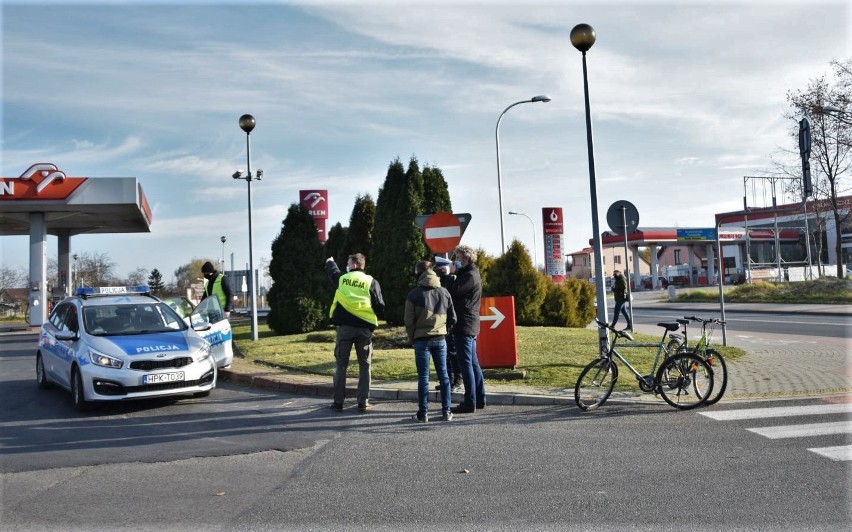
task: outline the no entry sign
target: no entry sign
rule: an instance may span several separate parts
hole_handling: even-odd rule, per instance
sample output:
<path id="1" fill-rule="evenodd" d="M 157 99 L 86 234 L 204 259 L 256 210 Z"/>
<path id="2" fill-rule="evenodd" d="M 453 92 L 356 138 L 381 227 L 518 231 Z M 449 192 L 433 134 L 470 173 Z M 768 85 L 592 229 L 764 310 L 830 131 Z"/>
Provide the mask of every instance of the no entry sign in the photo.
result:
<path id="1" fill-rule="evenodd" d="M 457 216 L 451 213 L 443 212 L 430 215 L 423 226 L 423 234 L 426 245 L 435 253 L 444 253 L 452 251 L 460 242 L 462 234 L 462 226 Z"/>

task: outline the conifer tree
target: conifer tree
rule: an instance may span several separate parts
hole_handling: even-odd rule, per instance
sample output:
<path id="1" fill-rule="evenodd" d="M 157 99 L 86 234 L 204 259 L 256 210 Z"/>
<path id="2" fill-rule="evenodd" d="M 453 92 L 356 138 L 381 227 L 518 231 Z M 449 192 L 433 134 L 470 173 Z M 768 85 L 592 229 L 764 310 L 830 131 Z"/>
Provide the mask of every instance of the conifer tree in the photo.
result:
<path id="1" fill-rule="evenodd" d="M 385 181 L 378 195 L 374 228 L 372 257 L 367 256 L 366 272 L 375 277 L 381 285 L 386 307 L 385 318 L 389 323 L 398 325 L 403 322 L 405 297 L 414 285 L 413 268 L 416 262 L 430 255 L 423 241 L 421 232 L 415 221 L 416 215 L 423 213 L 423 178 L 416 158 L 412 156 L 407 172 L 398 158 L 389 165 Z"/>
<path id="2" fill-rule="evenodd" d="M 269 273 L 273 283 L 268 294 L 270 309 L 267 321 L 270 328 L 279 334 L 291 334 L 311 331 L 320 326 L 326 319 L 332 292 L 324 270 L 325 261 L 321 244 L 317 236 L 317 228 L 306 207 L 300 204 L 292 204 L 282 224 L 282 229 L 271 245 L 272 257 L 269 266 Z"/>
<path id="3" fill-rule="evenodd" d="M 344 227 L 338 221 L 328 232 L 328 237 L 323 247 L 323 255 L 327 258 L 332 256 L 340 269 L 346 263 L 348 254 L 347 247 L 348 233 L 348 229 Z"/>
<path id="4" fill-rule="evenodd" d="M 152 294 L 159 297 L 163 292 L 165 287 L 162 280 L 162 276 L 158 269 L 154 268 L 150 273 L 147 280 L 149 288 Z"/>
<path id="5" fill-rule="evenodd" d="M 372 256 L 373 240 L 373 234 L 376 212 L 376 205 L 372 197 L 369 194 L 357 196 L 350 218 L 349 223 L 345 253 L 348 255 L 356 253 L 363 253 L 368 259 Z"/>
<path id="6" fill-rule="evenodd" d="M 534 268 L 529 254 L 524 246 L 517 240 L 513 240 L 506 253 L 495 260 L 488 273 L 489 289 L 491 293 L 503 296 L 513 295 L 515 299 L 516 322 L 521 325 L 537 325 L 542 323 L 541 309 L 546 295 L 546 277 Z"/>
<path id="7" fill-rule="evenodd" d="M 422 214 L 431 214 L 439 212 L 452 212 L 452 205 L 448 187 L 441 170 L 437 167 L 431 166 L 426 166 L 422 172 L 423 180 L 423 193 L 424 201 Z"/>

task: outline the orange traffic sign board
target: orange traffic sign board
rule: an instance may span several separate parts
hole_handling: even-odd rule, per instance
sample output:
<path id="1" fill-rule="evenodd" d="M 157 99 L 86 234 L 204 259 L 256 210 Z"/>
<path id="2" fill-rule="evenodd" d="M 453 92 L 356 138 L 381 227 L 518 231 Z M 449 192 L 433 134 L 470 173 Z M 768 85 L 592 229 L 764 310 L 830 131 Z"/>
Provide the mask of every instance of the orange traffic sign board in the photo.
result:
<path id="1" fill-rule="evenodd" d="M 482 297 L 480 305 L 480 333 L 476 340 L 477 356 L 482 368 L 515 368 L 518 364 L 518 349 L 515 319 L 514 296 L 500 296 L 498 297 Z"/>
<path id="2" fill-rule="evenodd" d="M 460 242 L 462 234 L 462 227 L 460 222 L 456 215 L 446 212 L 431 214 L 423 225 L 423 234 L 426 245 L 435 253 L 444 253 L 452 251 Z"/>

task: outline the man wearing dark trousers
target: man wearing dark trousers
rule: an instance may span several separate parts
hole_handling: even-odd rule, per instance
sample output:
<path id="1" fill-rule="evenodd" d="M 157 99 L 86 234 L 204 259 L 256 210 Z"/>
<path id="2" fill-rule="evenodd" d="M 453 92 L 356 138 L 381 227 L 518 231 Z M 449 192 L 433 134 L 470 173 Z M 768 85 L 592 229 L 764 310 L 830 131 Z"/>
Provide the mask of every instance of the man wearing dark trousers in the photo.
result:
<path id="1" fill-rule="evenodd" d="M 385 307 L 379 283 L 364 272 L 365 258 L 363 254 L 357 253 L 348 257 L 346 274 L 341 272 L 334 261 L 333 257 L 328 258 L 325 265 L 327 275 L 336 290 L 329 314 L 332 322 L 336 326 L 336 338 L 335 349 L 336 369 L 333 380 L 333 402 L 330 409 L 342 412 L 346 389 L 346 373 L 348 368 L 351 350 L 354 345 L 359 365 L 359 375 L 357 393 L 357 402 L 360 413 L 370 409 L 369 396 L 371 380 L 372 334 L 378 323 L 378 317 L 383 316 Z"/>
<path id="2" fill-rule="evenodd" d="M 480 329 L 480 304 L 482 289 L 481 277 L 476 265 L 477 253 L 470 246 L 460 245 L 455 249 L 455 261 L 451 266 L 450 279 L 443 279 L 452 298 L 457 320 L 452 332 L 454 336 L 457 359 L 464 386 L 464 398 L 460 405 L 452 409 L 453 413 L 471 413 L 478 409 L 484 409 L 486 405 L 486 393 L 483 374 L 480 367 L 476 351 L 476 339 Z"/>

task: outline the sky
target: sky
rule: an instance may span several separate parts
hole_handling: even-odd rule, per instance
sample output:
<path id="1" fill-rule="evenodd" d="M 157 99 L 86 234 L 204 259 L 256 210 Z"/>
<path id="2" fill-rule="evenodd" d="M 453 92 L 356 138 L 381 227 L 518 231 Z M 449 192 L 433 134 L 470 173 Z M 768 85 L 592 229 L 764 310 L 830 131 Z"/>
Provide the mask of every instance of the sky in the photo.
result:
<path id="1" fill-rule="evenodd" d="M 250 112 L 258 122 L 251 136 L 251 167 L 264 169 L 263 180 L 252 183 L 254 261 L 271 258 L 270 246 L 299 190 L 329 189 L 329 224 L 347 224 L 357 195 L 376 197 L 393 159 L 440 167 L 447 181 L 454 212 L 472 215 L 462 242 L 498 255 L 501 249 L 495 129 L 500 114 L 513 103 L 546 94 L 553 101 L 518 105 L 504 113 L 499 131 L 503 208 L 530 217 L 503 215 L 506 244 L 517 238 L 543 263 L 542 208 L 563 208 L 566 253 L 586 248 L 592 235 L 590 187 L 583 90 L 582 56 L 570 43 L 569 32 L 579 22 L 593 25 L 597 39 L 587 57 L 600 228 L 606 230 L 606 209 L 617 200 L 631 201 L 640 213 L 639 227 L 713 227 L 715 213 L 742 209 L 745 176 L 762 174 L 782 150 L 797 147 L 786 94 L 829 72 L 830 60 L 852 57 L 852 11 L 848 2 L 727 1 L 707 2 L 572 1 L 290 2 L 19 2 L 2 0 L 2 177 L 17 177 L 34 163 L 52 163 L 72 177 L 137 177 L 154 212 L 150 233 L 74 236 L 71 253 L 107 253 L 120 277 L 140 268 L 160 270 L 167 282 L 178 267 L 196 258 L 220 259 L 223 252 L 241 270 L 248 261 L 248 185 L 230 176 L 246 164 L 246 134 L 238 127 L 239 116 Z M 28 266 L 28 236 L 0 236 L 0 265 L 13 268 Z M 49 237 L 48 257 L 57 256 L 56 238 Z"/>

